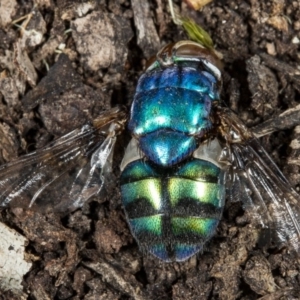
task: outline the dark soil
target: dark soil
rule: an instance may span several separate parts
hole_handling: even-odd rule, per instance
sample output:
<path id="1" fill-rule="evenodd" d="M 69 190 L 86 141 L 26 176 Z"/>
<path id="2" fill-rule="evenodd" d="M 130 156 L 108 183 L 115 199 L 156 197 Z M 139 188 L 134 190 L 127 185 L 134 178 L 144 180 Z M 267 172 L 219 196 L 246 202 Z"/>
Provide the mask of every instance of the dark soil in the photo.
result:
<path id="1" fill-rule="evenodd" d="M 165 44 L 186 38 L 183 30 L 172 23 L 166 0 L 100 0 L 96 1 L 50 0 L 28 1 L 19 0 L 11 11 L 7 11 L 8 20 L 0 19 L 0 163 L 11 161 L 20 155 L 44 146 L 52 140 L 88 122 L 105 110 L 116 105 L 130 106 L 136 83 L 149 56 L 153 55 Z M 26 251 L 36 258 L 32 269 L 24 278 L 24 293 L 31 299 L 259 299 L 300 299 L 300 287 L 299 260 L 287 251 L 257 246 L 258 233 L 244 215 L 239 202 L 226 204 L 224 215 L 215 237 L 209 242 L 204 252 L 186 262 L 166 264 L 141 253 L 128 228 L 121 205 L 119 188 L 117 183 L 115 188 L 106 195 L 95 197 L 81 209 L 65 216 L 7 209 L 1 211 L 0 220 L 25 235 L 30 241 Z M 222 53 L 224 65 L 222 101 L 233 109 L 246 124 L 259 132 L 263 130 L 260 124 L 300 104 L 300 5 L 298 1 L 282 1 L 237 0 L 233 1 L 213 1 L 197 13 L 180 3 L 183 14 L 188 15 L 209 32 L 215 44 L 216 50 Z M 299 114 L 290 118 L 263 125 L 283 129 L 260 139 L 263 145 L 295 188 L 300 186 L 299 127 L 291 127 L 300 122 Z M 126 134 L 120 139 L 115 155 L 115 176 L 119 175 L 118 166 L 129 138 Z M 11 22 L 33 12 L 24 32 Z M 2 291 L 1 299 L 19 299 L 10 293 Z M 26 19 L 16 23 L 25 26 Z M 0 9 L 5 5 L 6 1 L 1 0 Z"/>

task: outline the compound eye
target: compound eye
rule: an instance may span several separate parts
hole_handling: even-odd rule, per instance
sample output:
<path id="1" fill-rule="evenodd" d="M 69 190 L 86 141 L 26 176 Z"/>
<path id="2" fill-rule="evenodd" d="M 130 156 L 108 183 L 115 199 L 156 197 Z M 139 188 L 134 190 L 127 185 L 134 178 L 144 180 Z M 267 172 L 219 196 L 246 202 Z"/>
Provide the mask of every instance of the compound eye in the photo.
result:
<path id="1" fill-rule="evenodd" d="M 181 41 L 177 43 L 173 46 L 173 55 L 178 58 L 181 59 L 194 60 L 196 59 L 206 61 L 208 62 L 208 65 L 214 65 L 217 69 L 222 70 L 222 63 L 219 58 L 215 53 L 213 49 L 210 49 L 203 46 L 202 45 L 195 42 L 186 40 L 187 41 Z"/>
<path id="2" fill-rule="evenodd" d="M 174 47 L 174 55 L 180 57 L 192 57 L 190 58 L 196 57 L 198 58 L 202 54 L 203 56 L 203 50 L 205 50 L 205 48 L 200 45 L 193 42 L 187 41 L 181 41 L 183 42 L 178 42 Z"/>

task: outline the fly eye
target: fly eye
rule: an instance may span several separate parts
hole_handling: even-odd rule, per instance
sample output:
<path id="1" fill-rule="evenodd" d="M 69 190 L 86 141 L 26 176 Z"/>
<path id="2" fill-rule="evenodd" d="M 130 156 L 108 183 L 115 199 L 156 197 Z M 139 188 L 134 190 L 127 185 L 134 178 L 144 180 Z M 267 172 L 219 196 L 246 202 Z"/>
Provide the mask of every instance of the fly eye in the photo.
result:
<path id="1" fill-rule="evenodd" d="M 201 60 L 205 66 L 207 70 L 211 72 L 214 75 L 220 80 L 221 76 L 222 63 L 213 50 L 206 48 L 199 44 L 191 41 L 180 41 L 173 46 L 173 53 L 174 57 L 178 60 L 189 60 L 193 61 L 197 60 Z"/>
<path id="2" fill-rule="evenodd" d="M 189 43 L 182 44 L 177 47 L 176 50 L 176 56 L 185 57 L 199 57 L 205 48 L 198 44 L 189 42 Z M 177 44 L 179 44 L 178 42 Z"/>

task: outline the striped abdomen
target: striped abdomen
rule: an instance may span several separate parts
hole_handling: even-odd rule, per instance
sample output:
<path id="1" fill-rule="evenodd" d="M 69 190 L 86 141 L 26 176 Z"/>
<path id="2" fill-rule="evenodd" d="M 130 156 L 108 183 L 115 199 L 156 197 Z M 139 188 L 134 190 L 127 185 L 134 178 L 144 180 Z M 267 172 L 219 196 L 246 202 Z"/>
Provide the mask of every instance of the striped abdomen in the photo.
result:
<path id="1" fill-rule="evenodd" d="M 169 169 L 156 166 L 142 160 L 134 161 L 127 165 L 121 176 L 121 188 L 123 204 L 132 233 L 137 240 L 141 249 L 148 252 L 165 261 L 183 261 L 201 250 L 205 242 L 211 238 L 215 231 L 221 217 L 224 204 L 223 172 L 215 165 L 207 161 L 193 158 L 189 161 Z"/>

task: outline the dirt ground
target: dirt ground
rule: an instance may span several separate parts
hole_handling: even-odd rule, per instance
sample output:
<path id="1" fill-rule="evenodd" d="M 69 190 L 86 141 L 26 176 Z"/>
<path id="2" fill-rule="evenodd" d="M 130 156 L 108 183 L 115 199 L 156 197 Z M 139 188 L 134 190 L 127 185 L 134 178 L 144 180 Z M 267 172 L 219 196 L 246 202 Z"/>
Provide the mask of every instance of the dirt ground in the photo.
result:
<path id="1" fill-rule="evenodd" d="M 103 111 L 116 105 L 130 106 L 136 84 L 148 57 L 155 54 L 162 45 L 186 38 L 183 30 L 172 23 L 166 0 L 102 0 L 96 1 L 62 0 L 10 1 L 0 0 L 0 163 L 11 161 L 20 155 L 44 146 L 54 139 L 90 121 Z M 300 261 L 288 251 L 258 246 L 258 233 L 244 215 L 240 203 L 228 203 L 215 237 L 209 242 L 204 252 L 183 263 L 166 264 L 141 253 L 128 228 L 121 204 L 118 182 L 115 188 L 105 195 L 95 197 L 81 209 L 64 216 L 12 209 L 0 211 L 0 220 L 28 238 L 30 242 L 26 248 L 28 255 L 33 261 L 33 267 L 24 278 L 23 296 L 16 296 L 9 292 L 2 291 L 0 299 L 224 299 L 300 299 Z M 175 1 L 181 8 L 183 14 L 188 15 L 209 32 L 217 49 L 223 56 L 224 68 L 222 101 L 233 109 L 246 124 L 257 132 L 267 128 L 275 132 L 260 139 L 262 144 L 297 190 L 300 186 L 300 172 L 299 127 L 294 127 L 300 119 L 298 112 L 282 120 L 276 117 L 288 109 L 295 109 L 300 103 L 300 1 L 225 0 L 212 2 L 196 13 L 180 1 Z M 130 136 L 125 134 L 120 139 L 116 149 L 114 173 L 118 179 L 118 167 Z"/>

